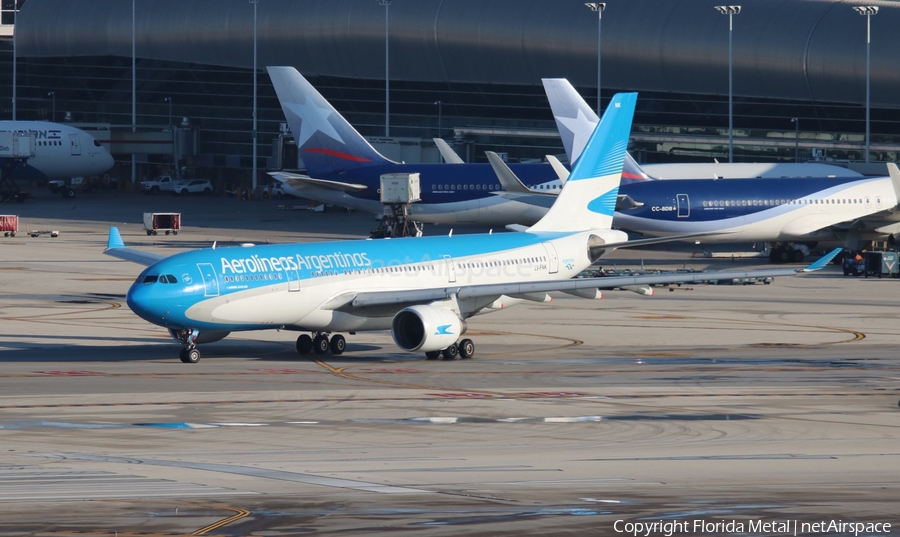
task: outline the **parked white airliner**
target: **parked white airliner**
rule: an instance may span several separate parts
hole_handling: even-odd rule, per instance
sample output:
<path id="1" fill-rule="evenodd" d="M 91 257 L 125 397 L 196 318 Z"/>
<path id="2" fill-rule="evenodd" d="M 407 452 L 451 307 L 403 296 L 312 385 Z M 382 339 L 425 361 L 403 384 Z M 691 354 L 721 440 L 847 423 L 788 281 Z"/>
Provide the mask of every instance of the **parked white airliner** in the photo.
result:
<path id="1" fill-rule="evenodd" d="M 68 125 L 42 121 L 0 121 L 0 132 L 33 132 L 35 136 L 35 156 L 27 161 L 25 167 L 13 170 L 12 177 L 26 179 L 66 179 L 71 177 L 100 175 L 111 169 L 114 164 L 113 158 L 102 144 L 85 131 Z"/>

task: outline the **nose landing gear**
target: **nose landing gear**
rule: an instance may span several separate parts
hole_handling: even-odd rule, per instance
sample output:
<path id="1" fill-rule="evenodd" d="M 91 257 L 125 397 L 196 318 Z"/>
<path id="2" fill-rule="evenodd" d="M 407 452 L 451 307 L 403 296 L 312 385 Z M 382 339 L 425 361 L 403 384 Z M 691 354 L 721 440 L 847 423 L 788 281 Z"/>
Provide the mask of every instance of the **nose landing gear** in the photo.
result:
<path id="1" fill-rule="evenodd" d="M 174 337 L 184 345 L 184 347 L 180 352 L 180 360 L 184 363 L 189 363 L 194 364 L 199 362 L 201 355 L 199 349 L 197 349 L 195 341 L 199 333 L 197 330 L 183 329 L 184 330 L 170 331 Z"/>
<path id="2" fill-rule="evenodd" d="M 200 352 L 195 346 L 191 347 L 186 347 L 181 350 L 180 355 L 180 360 L 184 363 L 198 363 L 201 357 Z"/>

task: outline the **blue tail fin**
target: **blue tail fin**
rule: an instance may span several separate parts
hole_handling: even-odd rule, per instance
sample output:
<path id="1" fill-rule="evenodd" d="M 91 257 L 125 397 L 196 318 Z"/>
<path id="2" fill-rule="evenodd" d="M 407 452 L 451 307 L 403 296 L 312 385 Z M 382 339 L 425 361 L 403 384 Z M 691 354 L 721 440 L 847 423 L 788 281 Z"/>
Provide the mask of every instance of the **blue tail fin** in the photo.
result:
<path id="1" fill-rule="evenodd" d="M 571 165 L 576 163 L 599 120 L 595 112 L 584 100 L 567 79 L 542 79 L 543 84 L 568 158 Z M 622 175 L 622 184 L 655 180 L 647 175 L 630 155 L 626 155 Z"/>
<path id="2" fill-rule="evenodd" d="M 307 174 L 315 178 L 320 178 L 343 171 L 360 167 L 393 163 L 375 150 L 321 95 L 294 67 L 268 67 L 268 71 L 279 100 L 298 147 L 298 151 L 306 167 Z"/>
<path id="3" fill-rule="evenodd" d="M 582 155 L 575 164 L 560 194 L 548 213 L 528 231 L 577 231 L 593 229 L 611 229 L 628 141 L 637 97 L 636 93 L 616 94 L 589 140 Z"/>

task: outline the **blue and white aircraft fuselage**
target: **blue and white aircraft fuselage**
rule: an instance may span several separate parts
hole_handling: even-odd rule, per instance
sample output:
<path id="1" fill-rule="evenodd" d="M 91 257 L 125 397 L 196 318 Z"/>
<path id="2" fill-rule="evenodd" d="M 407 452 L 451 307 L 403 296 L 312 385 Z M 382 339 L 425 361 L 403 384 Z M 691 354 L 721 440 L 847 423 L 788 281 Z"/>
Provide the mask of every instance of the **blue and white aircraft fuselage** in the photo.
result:
<path id="1" fill-rule="evenodd" d="M 616 95 L 553 207 L 539 222 L 524 232 L 491 234 L 215 248 L 180 253 L 167 258 L 126 248 L 117 230 L 112 227 L 106 254 L 149 265 L 128 291 L 127 304 L 139 316 L 170 331 L 184 346 L 180 359 L 193 363 L 201 357 L 195 345 L 224 338 L 229 332 L 278 328 L 307 332 L 297 338 L 297 351 L 342 354 L 347 341 L 338 333 L 389 329 L 397 346 L 406 352 L 424 351 L 429 358 L 473 357 L 474 342 L 462 338 L 468 318 L 505 307 L 519 300 L 545 301 L 549 291 L 560 291 L 586 298 L 600 298 L 600 289 L 708 279 L 796 274 L 795 270 L 741 271 L 708 275 L 690 274 L 572 279 L 607 251 L 647 243 L 627 240 L 627 234 L 611 228 L 636 94 Z"/>

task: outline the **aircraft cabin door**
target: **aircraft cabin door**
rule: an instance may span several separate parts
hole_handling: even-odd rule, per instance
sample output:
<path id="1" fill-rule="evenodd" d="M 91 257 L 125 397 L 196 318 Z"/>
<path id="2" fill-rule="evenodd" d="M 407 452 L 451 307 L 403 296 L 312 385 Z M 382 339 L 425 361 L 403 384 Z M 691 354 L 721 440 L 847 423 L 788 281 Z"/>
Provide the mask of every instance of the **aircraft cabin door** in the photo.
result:
<path id="1" fill-rule="evenodd" d="M 212 264 L 208 263 L 198 263 L 197 265 L 204 283 L 204 296 L 208 297 L 219 296 L 219 288 L 218 279 Z"/>
<path id="2" fill-rule="evenodd" d="M 690 215 L 690 207 L 689 196 L 686 194 L 676 194 L 677 212 L 677 218 L 688 218 Z"/>
<path id="3" fill-rule="evenodd" d="M 79 138 L 79 134 L 69 134 L 71 153 L 72 156 L 77 156 L 81 155 L 81 151 Z"/>
<path id="4" fill-rule="evenodd" d="M 448 283 L 456 283 L 456 273 L 454 264 L 452 258 L 448 255 L 444 255 L 445 264 L 448 272 Z"/>
<path id="5" fill-rule="evenodd" d="M 300 291 L 300 280 L 299 273 L 297 269 L 293 269 L 286 267 L 284 271 L 286 278 L 288 282 L 288 292 L 295 292 Z"/>
<path id="6" fill-rule="evenodd" d="M 558 262 L 558 256 L 554 246 L 549 242 L 543 242 L 542 244 L 544 247 L 547 254 L 548 264 L 548 271 L 550 274 L 554 274 L 558 272 L 559 263 Z"/>

